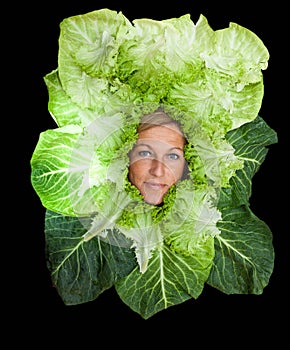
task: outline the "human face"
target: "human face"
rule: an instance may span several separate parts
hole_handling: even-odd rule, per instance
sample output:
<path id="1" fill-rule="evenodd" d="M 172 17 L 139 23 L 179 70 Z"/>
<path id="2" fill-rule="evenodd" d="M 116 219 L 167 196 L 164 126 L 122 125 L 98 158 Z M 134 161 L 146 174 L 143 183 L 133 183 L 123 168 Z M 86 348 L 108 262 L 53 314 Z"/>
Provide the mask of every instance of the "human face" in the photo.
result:
<path id="1" fill-rule="evenodd" d="M 138 188 L 146 203 L 156 205 L 162 203 L 163 197 L 168 191 L 171 186 L 181 179 L 185 165 L 185 160 L 183 150 L 185 142 L 184 137 L 176 124 L 161 125 L 154 126 L 146 130 L 141 131 L 135 145 L 129 154 L 130 161 L 129 172 L 129 181 Z"/>

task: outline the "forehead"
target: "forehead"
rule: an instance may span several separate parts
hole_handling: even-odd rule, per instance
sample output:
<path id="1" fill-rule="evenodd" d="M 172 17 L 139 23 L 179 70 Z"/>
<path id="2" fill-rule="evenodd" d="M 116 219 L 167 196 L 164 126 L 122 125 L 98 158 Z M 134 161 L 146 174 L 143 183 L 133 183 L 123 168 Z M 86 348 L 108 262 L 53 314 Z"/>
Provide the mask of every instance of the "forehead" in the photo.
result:
<path id="1" fill-rule="evenodd" d="M 185 142 L 184 137 L 177 125 L 173 124 L 169 124 L 163 125 L 154 126 L 148 129 L 139 132 L 139 136 L 136 144 L 143 143 L 150 144 L 150 145 L 154 144 L 165 145 L 163 146 L 183 148 Z"/>

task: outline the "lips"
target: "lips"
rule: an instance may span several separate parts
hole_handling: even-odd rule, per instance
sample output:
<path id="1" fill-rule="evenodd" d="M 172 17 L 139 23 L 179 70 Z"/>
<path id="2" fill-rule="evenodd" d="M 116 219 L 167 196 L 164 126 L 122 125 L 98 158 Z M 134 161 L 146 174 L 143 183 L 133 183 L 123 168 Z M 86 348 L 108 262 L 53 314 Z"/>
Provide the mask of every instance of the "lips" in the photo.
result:
<path id="1" fill-rule="evenodd" d="M 145 186 L 152 189 L 157 190 L 162 190 L 168 186 L 166 184 L 151 182 L 145 182 Z"/>

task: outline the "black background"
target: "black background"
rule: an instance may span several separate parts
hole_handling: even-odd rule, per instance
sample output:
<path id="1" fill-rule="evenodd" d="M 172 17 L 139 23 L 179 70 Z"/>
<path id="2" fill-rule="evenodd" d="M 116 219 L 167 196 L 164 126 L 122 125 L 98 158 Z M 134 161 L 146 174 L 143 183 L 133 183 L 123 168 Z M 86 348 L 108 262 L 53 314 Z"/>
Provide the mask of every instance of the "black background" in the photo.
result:
<path id="1" fill-rule="evenodd" d="M 13 187 L 17 192 L 11 196 L 9 191 L 9 229 L 2 230 L 5 237 L 2 249 L 5 257 L 5 271 L 8 275 L 3 289 L 9 293 L 3 302 L 9 311 L 6 320 L 7 328 L 17 330 L 19 337 L 10 337 L 11 344 L 20 340 L 26 345 L 67 346 L 80 344 L 83 348 L 89 344 L 97 348 L 104 346 L 119 346 L 133 348 L 177 343 L 179 347 L 192 347 L 209 345 L 251 347 L 254 343 L 262 346 L 272 340 L 279 344 L 285 336 L 282 320 L 289 310 L 286 285 L 289 278 L 289 230 L 286 226 L 288 204 L 287 165 L 286 119 L 288 111 L 284 84 L 288 85 L 286 69 L 286 30 L 285 9 L 277 2 L 266 8 L 265 2 L 243 1 L 216 2 L 200 1 L 180 1 L 172 3 L 152 1 L 129 3 L 125 1 L 59 1 L 46 1 L 16 6 L 7 13 L 13 28 L 9 28 L 9 54 L 3 70 L 10 73 L 8 80 L 11 86 L 7 92 L 12 99 L 10 106 L 14 112 L 7 117 L 11 137 L 8 148 L 17 141 L 10 170 L 16 177 Z M 120 11 L 131 21 L 137 18 L 148 18 L 160 20 L 176 17 L 189 13 L 194 23 L 202 13 L 214 30 L 226 28 L 232 21 L 251 30 L 261 38 L 271 54 L 268 69 L 263 72 L 265 89 L 263 103 L 259 114 L 278 135 L 279 143 L 271 146 L 265 161 L 253 179 L 253 188 L 250 203 L 252 211 L 271 228 L 276 257 L 274 271 L 269 282 L 262 295 L 226 295 L 206 285 L 198 300 L 193 299 L 160 312 L 147 320 L 143 319 L 121 301 L 113 288 L 105 292 L 92 302 L 75 306 L 65 306 L 52 286 L 44 255 L 44 210 L 30 183 L 30 159 L 38 140 L 39 133 L 56 126 L 47 109 L 48 96 L 43 77 L 57 67 L 59 24 L 66 17 L 82 14 L 103 8 Z M 13 176 L 6 174 L 7 191 Z"/>

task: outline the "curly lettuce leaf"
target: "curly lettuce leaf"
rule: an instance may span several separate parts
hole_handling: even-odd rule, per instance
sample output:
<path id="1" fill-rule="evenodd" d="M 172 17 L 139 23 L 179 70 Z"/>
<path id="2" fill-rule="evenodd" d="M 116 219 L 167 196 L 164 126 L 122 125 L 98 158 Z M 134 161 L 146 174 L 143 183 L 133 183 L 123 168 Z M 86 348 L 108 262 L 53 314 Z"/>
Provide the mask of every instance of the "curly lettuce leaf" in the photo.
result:
<path id="1" fill-rule="evenodd" d="M 128 238 L 132 240 L 131 248 L 134 249 L 140 272 L 145 273 L 148 267 L 148 264 L 152 256 L 154 250 L 158 248 L 163 241 L 162 232 L 159 224 L 154 222 L 150 211 L 145 209 L 147 206 L 145 208 L 137 213 L 135 213 L 131 216 L 131 220 L 133 220 L 133 225 L 128 226 L 121 225 L 119 221 L 117 224 L 117 228 Z"/>
<path id="2" fill-rule="evenodd" d="M 262 70 L 267 68 L 269 53 L 261 40 L 249 30 L 232 22 L 229 27 L 218 31 L 212 31 L 205 17 L 201 15 L 195 25 L 188 14 L 180 17 L 161 21 L 146 19 L 137 19 L 130 23 L 122 13 L 105 9 L 65 19 L 62 23 L 59 44 L 59 62 L 58 73 L 62 88 L 69 99 L 82 109 L 89 109 L 101 114 L 111 108 L 117 108 L 127 103 L 162 102 L 188 112 L 204 126 L 212 130 L 223 128 L 226 132 L 254 119 L 260 109 L 264 91 Z"/>
<path id="3" fill-rule="evenodd" d="M 195 188 L 193 184 L 187 181 L 182 181 L 177 189 L 174 204 L 165 218 L 162 222 L 162 232 L 164 237 L 164 241 L 169 246 L 171 250 L 187 256 L 195 255 L 200 248 L 209 237 L 214 237 L 220 233 L 220 231 L 217 227 L 217 223 L 221 218 L 221 214 L 216 205 L 218 193 L 215 189 L 208 186 Z"/>
<path id="4" fill-rule="evenodd" d="M 99 109 L 98 104 L 102 101 L 101 105 L 107 103 L 111 104 L 112 96 L 110 79 L 116 78 L 116 70 L 118 54 L 123 41 L 130 39 L 130 32 L 133 26 L 126 17 L 120 12 L 112 11 L 107 9 L 103 9 L 98 11 L 94 11 L 87 14 L 70 17 L 63 20 L 60 25 L 61 31 L 59 42 L 59 53 L 58 60 L 59 76 L 64 90 L 72 100 L 82 108 Z M 117 82 L 116 89 L 120 90 L 123 87 Z"/>

